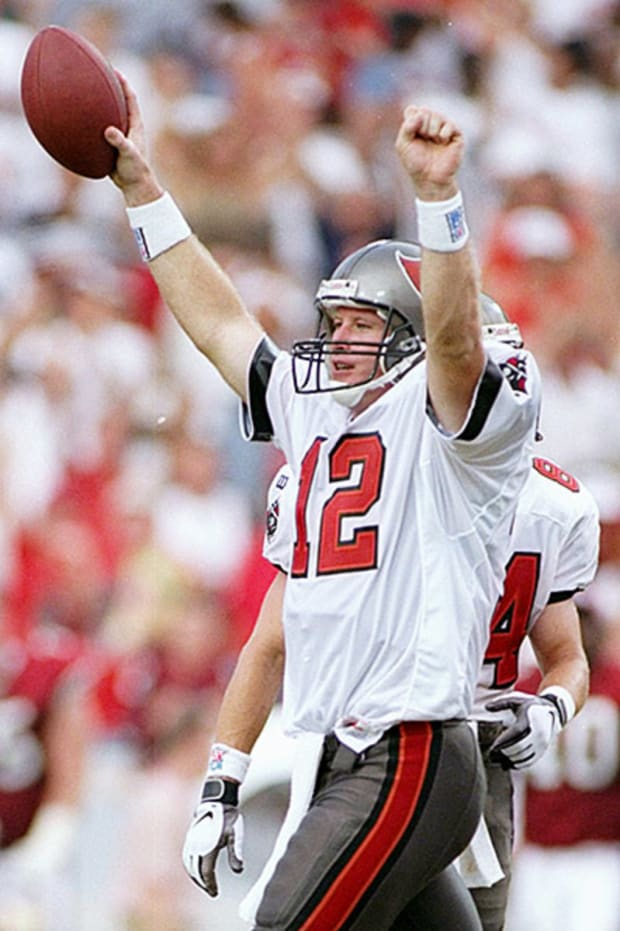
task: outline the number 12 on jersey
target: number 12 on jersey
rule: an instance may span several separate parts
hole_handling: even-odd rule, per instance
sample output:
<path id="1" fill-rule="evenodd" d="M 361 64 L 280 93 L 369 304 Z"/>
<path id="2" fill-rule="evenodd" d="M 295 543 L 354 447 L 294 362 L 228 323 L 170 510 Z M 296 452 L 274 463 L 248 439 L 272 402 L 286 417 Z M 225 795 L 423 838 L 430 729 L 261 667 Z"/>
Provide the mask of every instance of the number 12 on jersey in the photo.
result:
<path id="1" fill-rule="evenodd" d="M 346 486 L 338 485 L 322 505 L 317 546 L 317 575 L 374 569 L 377 565 L 379 529 L 375 524 L 358 524 L 347 539 L 343 533 L 344 518 L 363 518 L 380 498 L 385 460 L 385 448 L 378 433 L 343 435 L 329 455 L 329 482 L 333 484 L 351 479 L 355 467 L 358 473 L 357 481 Z M 318 466 L 321 447 L 327 438 L 317 436 L 304 457 L 301 466 L 295 514 L 296 534 L 291 571 L 291 576 L 297 578 L 307 577 L 309 571 L 311 544 L 308 537 L 308 502 Z"/>

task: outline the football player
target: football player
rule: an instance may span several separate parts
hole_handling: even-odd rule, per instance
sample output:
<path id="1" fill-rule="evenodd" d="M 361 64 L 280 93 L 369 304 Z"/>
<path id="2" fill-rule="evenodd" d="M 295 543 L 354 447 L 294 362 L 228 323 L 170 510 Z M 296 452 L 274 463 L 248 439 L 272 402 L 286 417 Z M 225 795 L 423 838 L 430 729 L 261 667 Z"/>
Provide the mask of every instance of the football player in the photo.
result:
<path id="1" fill-rule="evenodd" d="M 538 694 L 550 686 L 578 711 L 582 707 L 588 691 L 588 665 L 581 641 L 579 621 L 573 596 L 590 585 L 597 567 L 599 530 L 598 511 L 590 492 L 572 476 L 548 460 L 533 457 L 531 471 L 519 501 L 513 537 L 513 551 L 508 562 L 503 594 L 499 599 L 490 624 L 490 637 L 477 687 L 473 715 L 488 778 L 484 820 L 493 846 L 487 848 L 478 836 L 458 863 L 471 890 L 485 931 L 500 931 L 504 926 L 509 887 L 513 841 L 512 771 L 527 768 L 541 758 L 563 724 L 548 700 L 532 692 L 510 691 L 517 680 L 519 656 L 524 639 L 528 636 L 544 677 L 538 683 Z M 268 495 L 264 556 L 284 574 L 288 571 L 295 534 L 294 515 L 297 486 L 289 467 L 284 465 L 273 480 Z M 276 578 L 248 649 L 258 651 L 263 666 L 273 677 L 271 692 L 274 699 L 278 693 L 277 669 L 281 666 L 284 647 L 278 632 L 278 601 L 283 589 L 282 579 Z M 266 718 L 261 708 L 253 719 L 249 708 L 235 737 L 248 747 L 248 725 L 252 744 Z M 308 744 L 306 758 L 299 751 L 296 779 L 303 780 L 311 759 L 312 747 Z M 395 927 L 411 927 L 406 912 Z M 436 928 L 432 917 L 426 917 L 425 930 Z M 505 723 L 498 719 L 505 709 L 510 712 Z M 242 680 L 231 684 L 231 689 L 244 688 Z M 240 708 L 244 700 L 229 701 Z M 257 896 L 251 892 L 247 900 L 252 903 Z"/>
<path id="2" fill-rule="evenodd" d="M 475 862 L 475 842 L 461 862 L 463 873 L 468 878 L 485 931 L 501 931 L 504 927 L 509 887 L 514 836 L 511 771 L 527 769 L 540 759 L 565 725 L 583 705 L 588 694 L 589 668 L 581 639 L 580 625 L 574 597 L 592 582 L 598 565 L 599 523 L 597 504 L 582 482 L 545 458 L 533 457 L 530 476 L 521 495 L 513 535 L 513 551 L 508 562 L 504 590 L 491 620 L 490 635 L 477 688 L 473 714 L 487 774 L 487 794 L 484 819 L 504 876 L 493 884 Z M 519 674 L 519 652 L 527 635 L 542 675 L 536 691 L 513 690 Z"/>
<path id="3" fill-rule="evenodd" d="M 284 714 L 286 731 L 324 735 L 320 786 L 265 890 L 256 917 L 256 927 L 388 928 L 406 904 L 432 883 L 437 920 L 466 931 L 480 928 L 477 914 L 461 878 L 449 864 L 467 845 L 480 818 L 484 778 L 478 746 L 466 721 L 488 634 L 488 619 L 501 588 L 517 496 L 527 476 L 539 404 L 539 375 L 531 355 L 511 348 L 501 360 L 487 354 L 481 335 L 478 273 L 457 181 L 465 143 L 456 124 L 428 108 L 407 106 L 395 145 L 414 192 L 422 253 L 405 243 L 372 243 L 345 259 L 316 295 L 321 329 L 316 339 L 295 343 L 291 354 L 276 349 L 244 306 L 233 284 L 194 236 L 169 194 L 162 189 L 145 156 L 143 131 L 137 100 L 125 82 L 130 118 L 129 134 L 109 126 L 105 138 L 119 150 L 113 180 L 122 190 L 136 237 L 166 303 L 191 338 L 245 403 L 246 436 L 276 442 L 298 478 L 296 538 L 284 599 Z M 232 739 L 213 743 L 206 778 L 184 849 L 184 862 L 191 878 L 210 895 L 217 892 L 214 866 L 218 851 L 227 845 L 234 870 L 240 868 L 234 852 L 239 830 L 238 792 L 251 760 Z"/>
<path id="4" fill-rule="evenodd" d="M 523 829 L 515 860 L 515 870 L 508 914 L 510 928 L 519 931 L 538 929 L 617 931 L 620 914 L 620 662 L 612 627 L 596 605 L 593 591 L 578 599 L 584 642 L 591 668 L 589 696 L 577 719 L 562 732 L 548 753 L 524 774 Z M 539 676 L 534 671 L 519 684 L 525 689 L 537 689 Z"/>
<path id="5" fill-rule="evenodd" d="M 479 835 L 459 861 L 459 867 L 471 889 L 485 931 L 500 931 L 504 926 L 510 878 L 514 832 L 511 770 L 525 769 L 541 758 L 561 726 L 561 719 L 546 702 L 528 693 L 510 691 L 517 680 L 519 656 L 524 639 L 528 636 L 544 677 L 538 684 L 539 693 L 552 685 L 576 711 L 581 709 L 588 691 L 588 663 L 581 644 L 579 621 L 573 596 L 587 587 L 595 576 L 598 559 L 599 523 L 597 505 L 588 490 L 576 478 L 546 459 L 534 456 L 530 474 L 520 497 L 513 536 L 513 551 L 508 562 L 504 588 L 491 620 L 489 641 L 477 687 L 473 713 L 487 776 L 484 829 L 489 832 L 493 847 L 485 847 Z M 294 536 L 295 481 L 287 465 L 273 479 L 268 496 L 264 554 L 282 573 L 288 572 Z M 274 678 L 271 693 L 275 699 L 278 692 L 277 670 L 282 662 L 283 645 L 278 637 L 277 604 L 284 582 L 275 581 L 250 648 L 259 652 Z M 508 322 L 497 304 L 483 294 L 482 307 L 483 331 L 487 339 L 520 344 L 519 330 Z M 303 779 L 311 751 L 310 745 L 305 759 L 300 747 L 298 779 Z M 261 715 L 253 723 L 252 744 L 255 739 Z M 507 725 L 498 720 L 501 711 L 508 711 Z M 253 902 L 256 896 L 251 892 L 248 901 Z"/>
<path id="6" fill-rule="evenodd" d="M 17 917 L 10 918 L 12 908 L 34 914 L 50 905 L 45 896 L 52 894 L 73 851 L 77 834 L 79 801 L 81 796 L 85 751 L 91 736 L 91 719 L 85 698 L 90 683 L 80 639 L 67 630 L 55 627 L 35 630 L 25 638 L 3 637 L 0 641 L 0 883 L 3 889 L 1 928 L 18 925 Z M 14 889 L 15 901 L 8 897 L 7 889 Z"/>

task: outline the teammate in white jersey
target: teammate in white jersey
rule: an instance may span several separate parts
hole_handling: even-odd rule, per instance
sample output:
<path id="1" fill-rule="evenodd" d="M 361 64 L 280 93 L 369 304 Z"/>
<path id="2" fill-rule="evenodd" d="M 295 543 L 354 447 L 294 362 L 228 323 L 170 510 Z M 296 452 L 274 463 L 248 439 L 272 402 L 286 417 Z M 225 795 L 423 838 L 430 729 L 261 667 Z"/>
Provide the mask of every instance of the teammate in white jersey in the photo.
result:
<path id="1" fill-rule="evenodd" d="M 485 931 L 503 931 L 509 891 L 514 833 L 511 771 L 523 769 L 538 761 L 563 727 L 583 705 L 588 695 L 589 669 L 581 639 L 580 622 L 573 596 L 587 587 L 594 578 L 598 561 L 599 519 L 595 501 L 581 482 L 549 460 L 533 457 L 531 474 L 520 496 L 513 537 L 513 552 L 508 562 L 504 590 L 491 620 L 490 636 L 476 693 L 474 712 L 487 780 L 484 818 L 503 877 L 489 885 L 482 863 L 477 863 L 475 842 L 460 862 L 472 892 Z M 530 641 L 542 675 L 536 695 L 511 691 L 519 675 L 519 652 L 526 635 Z M 504 711 L 510 712 L 506 725 L 498 721 Z"/>
<path id="2" fill-rule="evenodd" d="M 486 354 L 481 335 L 478 274 L 456 178 L 463 154 L 463 136 L 453 122 L 426 108 L 407 107 L 395 146 L 415 189 L 421 252 L 405 243 L 373 243 L 347 259 L 319 289 L 320 336 L 293 346 L 293 354 L 278 352 L 245 309 L 234 286 L 192 234 L 145 159 L 139 106 L 125 83 L 130 117 L 129 136 L 110 126 L 105 136 L 120 152 L 113 179 L 124 192 L 131 223 L 163 297 L 183 327 L 246 404 L 246 425 L 251 438 L 272 439 L 282 450 L 298 481 L 295 549 L 284 597 L 284 717 L 288 731 L 326 735 L 320 782 L 307 813 L 265 891 L 256 918 L 256 928 L 389 928 L 404 907 L 432 885 L 446 924 L 474 931 L 480 924 L 462 881 L 449 865 L 475 831 L 483 796 L 483 770 L 477 746 L 466 720 L 487 638 L 488 617 L 501 589 L 517 496 L 526 478 L 539 404 L 539 377 L 531 355 L 516 350 L 499 363 Z M 239 825 L 238 788 L 250 763 L 245 748 L 226 739 L 213 745 L 202 795 L 187 836 L 183 860 L 190 875 L 207 893 L 216 893 L 214 865 L 220 848 L 234 848 Z"/>
<path id="3" fill-rule="evenodd" d="M 584 931 L 617 931 L 620 926 L 620 662 L 613 626 L 596 605 L 597 599 L 588 595 L 577 598 L 585 646 L 590 665 L 590 688 L 588 698 L 578 717 L 565 728 L 549 751 L 536 765 L 523 774 L 520 842 L 517 848 L 506 927 L 513 931 L 557 931 Z M 535 670 L 519 683 L 527 690 L 537 688 L 537 675 Z"/>

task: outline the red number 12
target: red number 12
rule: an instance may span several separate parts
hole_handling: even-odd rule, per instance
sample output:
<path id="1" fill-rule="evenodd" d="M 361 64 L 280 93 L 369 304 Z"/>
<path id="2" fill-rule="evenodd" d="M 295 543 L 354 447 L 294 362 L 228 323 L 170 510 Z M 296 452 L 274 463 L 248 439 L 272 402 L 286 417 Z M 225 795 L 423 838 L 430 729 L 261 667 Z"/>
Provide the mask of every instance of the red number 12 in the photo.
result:
<path id="1" fill-rule="evenodd" d="M 342 523 L 344 518 L 363 517 L 380 497 L 384 465 L 385 449 L 378 434 L 345 435 L 331 452 L 329 459 L 329 481 L 334 482 L 350 479 L 354 465 L 360 466 L 359 482 L 352 486 L 337 488 L 323 506 L 320 525 L 317 560 L 317 575 L 372 569 L 377 566 L 378 528 L 375 524 L 356 527 L 350 539 L 342 539 Z M 318 463 L 320 448 L 325 438 L 317 437 L 302 461 L 296 507 L 296 535 L 291 572 L 293 577 L 305 577 L 308 573 L 311 545 L 308 539 L 307 518 L 307 504 Z"/>

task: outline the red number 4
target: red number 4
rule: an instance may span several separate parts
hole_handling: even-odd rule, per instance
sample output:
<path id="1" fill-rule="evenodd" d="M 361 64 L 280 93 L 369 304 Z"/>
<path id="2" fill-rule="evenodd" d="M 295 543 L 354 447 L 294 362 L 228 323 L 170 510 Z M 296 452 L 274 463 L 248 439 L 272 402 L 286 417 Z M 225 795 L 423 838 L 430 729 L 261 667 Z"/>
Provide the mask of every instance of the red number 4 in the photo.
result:
<path id="1" fill-rule="evenodd" d="M 490 624 L 490 637 L 484 659 L 484 664 L 491 664 L 495 667 L 492 687 L 500 689 L 510 687 L 518 679 L 518 655 L 521 644 L 526 635 L 528 623 L 533 606 L 536 589 L 538 582 L 541 557 L 539 553 L 515 552 L 508 563 L 504 583 L 504 591 L 497 604 Z"/>
<path id="2" fill-rule="evenodd" d="M 492 618 L 490 638 L 484 660 L 485 664 L 492 664 L 495 668 L 492 686 L 496 688 L 510 687 L 518 679 L 518 655 L 521 644 L 526 635 L 539 577 L 541 553 L 515 552 L 507 565 L 503 594 L 499 600 Z M 579 482 L 570 474 L 554 463 L 544 458 L 536 457 L 532 464 L 535 471 L 573 493 L 580 492 Z"/>

